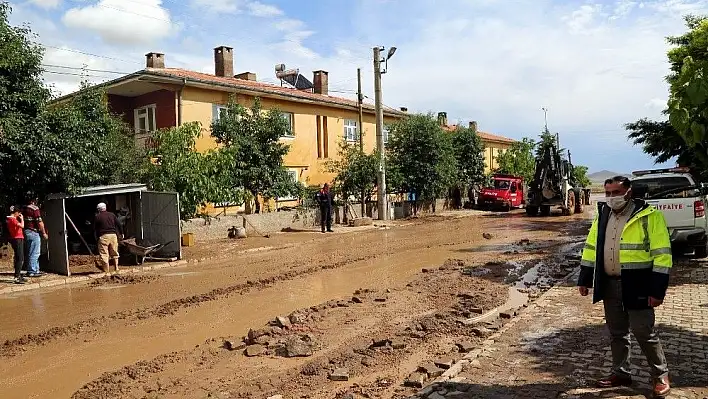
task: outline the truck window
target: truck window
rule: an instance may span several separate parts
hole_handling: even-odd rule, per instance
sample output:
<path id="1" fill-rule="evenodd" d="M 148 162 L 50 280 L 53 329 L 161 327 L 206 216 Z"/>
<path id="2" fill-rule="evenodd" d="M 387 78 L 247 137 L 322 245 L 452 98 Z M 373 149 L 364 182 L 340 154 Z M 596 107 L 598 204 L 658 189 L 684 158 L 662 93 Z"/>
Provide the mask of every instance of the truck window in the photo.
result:
<path id="1" fill-rule="evenodd" d="M 500 190 L 505 190 L 509 189 L 509 181 L 507 180 L 494 180 L 494 188 Z"/>
<path id="2" fill-rule="evenodd" d="M 676 188 L 691 186 L 692 184 L 688 178 L 681 176 L 677 176 L 673 177 L 653 177 L 640 179 L 633 182 L 633 190 L 637 193 L 642 193 L 641 198 L 645 198 L 649 197 L 657 199 L 681 198 L 694 197 L 700 195 L 699 191 L 695 189 L 690 189 L 672 192 L 658 197 L 653 197 L 657 194 Z"/>

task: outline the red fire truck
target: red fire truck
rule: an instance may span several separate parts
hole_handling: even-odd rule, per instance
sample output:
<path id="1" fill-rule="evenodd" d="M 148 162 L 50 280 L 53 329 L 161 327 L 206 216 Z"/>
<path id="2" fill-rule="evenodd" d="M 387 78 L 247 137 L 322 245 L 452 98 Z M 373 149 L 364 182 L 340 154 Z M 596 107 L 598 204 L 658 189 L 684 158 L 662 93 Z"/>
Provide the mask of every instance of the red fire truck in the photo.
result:
<path id="1" fill-rule="evenodd" d="M 509 211 L 514 208 L 518 208 L 524 204 L 524 185 L 522 177 L 513 175 L 496 174 L 491 177 L 491 185 L 482 190 L 479 197 L 479 204 L 482 209 L 500 209 L 505 211 Z"/>

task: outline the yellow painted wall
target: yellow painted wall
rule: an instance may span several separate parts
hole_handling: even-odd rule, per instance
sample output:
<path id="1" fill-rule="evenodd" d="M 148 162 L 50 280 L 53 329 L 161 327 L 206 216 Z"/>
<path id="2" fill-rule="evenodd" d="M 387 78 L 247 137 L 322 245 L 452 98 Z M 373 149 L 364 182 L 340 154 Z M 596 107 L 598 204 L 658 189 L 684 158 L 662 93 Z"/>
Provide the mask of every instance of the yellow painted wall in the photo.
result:
<path id="1" fill-rule="evenodd" d="M 498 166 L 497 158 L 502 152 L 511 146 L 507 144 L 493 142 L 483 141 L 485 148 L 484 154 L 485 168 L 485 173 L 490 173 L 494 171 Z"/>
<path id="2" fill-rule="evenodd" d="M 275 99 L 260 98 L 263 109 L 278 109 L 283 112 L 293 113 L 294 117 L 293 129 L 295 137 L 281 139 L 291 147 L 285 159 L 285 166 L 299 170 L 298 181 L 310 185 L 319 185 L 331 181 L 334 176 L 326 172 L 326 162 L 337 157 L 340 142 L 344 139 L 344 121 L 349 118 L 358 122 L 358 111 L 348 110 Z M 186 87 L 182 95 L 182 123 L 197 121 L 202 124 L 202 137 L 196 142 L 197 151 L 205 151 L 216 146 L 216 143 L 209 133 L 209 129 L 212 119 L 212 104 L 227 104 L 230 93 Z M 327 118 L 327 136 L 328 158 L 318 158 L 317 137 L 317 115 Z M 367 153 L 375 149 L 375 118 L 373 114 L 364 113 L 364 146 Z M 237 95 L 235 101 L 246 107 L 250 107 L 255 99 L 251 96 Z M 393 122 L 394 118 L 386 117 L 385 123 Z M 323 118 L 319 118 L 322 125 Z"/>

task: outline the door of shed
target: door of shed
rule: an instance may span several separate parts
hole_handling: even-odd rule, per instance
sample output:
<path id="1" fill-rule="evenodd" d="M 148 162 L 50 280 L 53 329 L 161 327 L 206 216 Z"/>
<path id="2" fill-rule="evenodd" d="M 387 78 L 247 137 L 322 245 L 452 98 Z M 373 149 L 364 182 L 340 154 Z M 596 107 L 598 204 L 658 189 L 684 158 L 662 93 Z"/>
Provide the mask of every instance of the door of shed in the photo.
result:
<path id="1" fill-rule="evenodd" d="M 169 242 L 160 252 L 160 256 L 181 258 L 181 230 L 179 200 L 179 196 L 177 193 L 165 192 L 142 191 L 140 200 L 141 204 L 142 236 L 143 240 L 151 244 L 165 244 Z"/>
<path id="2" fill-rule="evenodd" d="M 49 238 L 48 243 L 48 260 L 45 271 L 52 272 L 68 276 L 70 275 L 67 244 L 67 224 L 65 216 L 65 203 L 63 198 L 47 200 L 43 205 L 43 217 Z"/>

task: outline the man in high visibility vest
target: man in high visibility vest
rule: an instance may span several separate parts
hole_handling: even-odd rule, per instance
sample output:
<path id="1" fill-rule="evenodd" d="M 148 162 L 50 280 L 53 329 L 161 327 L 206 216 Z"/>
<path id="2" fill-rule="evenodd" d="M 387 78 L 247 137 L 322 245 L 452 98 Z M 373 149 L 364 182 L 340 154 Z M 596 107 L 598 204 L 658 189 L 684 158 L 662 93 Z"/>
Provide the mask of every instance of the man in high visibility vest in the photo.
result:
<path id="1" fill-rule="evenodd" d="M 597 382 L 600 387 L 628 386 L 632 383 L 630 371 L 630 329 L 638 342 L 651 368 L 650 372 L 654 380 L 654 397 L 665 397 L 670 391 L 667 362 L 658 336 L 655 330 L 655 308 L 662 304 L 667 290 L 672 260 L 670 239 L 665 219 L 662 213 L 642 200 L 631 198 L 631 181 L 625 177 L 617 176 L 604 182 L 606 201 L 598 203 L 597 214 L 591 228 L 582 254 L 581 269 L 578 284 L 579 293 L 586 297 L 593 286 L 593 304 L 603 300 L 606 323 L 610 332 L 613 367 L 611 375 Z"/>

